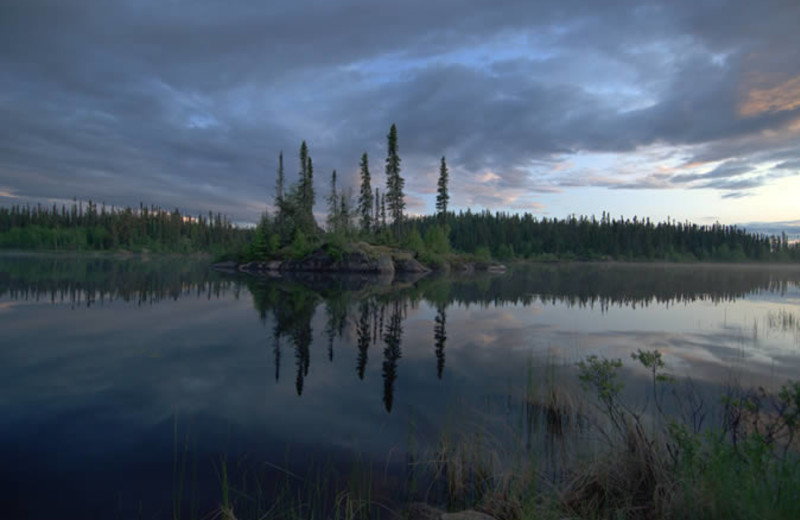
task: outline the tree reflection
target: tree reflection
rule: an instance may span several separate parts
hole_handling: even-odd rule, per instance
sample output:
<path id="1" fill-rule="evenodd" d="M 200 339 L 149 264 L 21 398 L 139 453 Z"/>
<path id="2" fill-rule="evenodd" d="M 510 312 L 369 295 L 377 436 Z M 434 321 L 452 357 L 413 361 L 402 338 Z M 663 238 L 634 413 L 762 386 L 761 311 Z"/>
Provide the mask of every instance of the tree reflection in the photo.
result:
<path id="1" fill-rule="evenodd" d="M 437 314 L 435 318 L 434 333 L 434 338 L 435 352 L 437 363 L 437 375 L 438 379 L 442 379 L 445 362 L 445 353 L 444 351 L 447 338 L 446 331 L 446 305 L 437 305 Z"/>
<path id="2" fill-rule="evenodd" d="M 265 340 L 271 344 L 275 381 L 279 383 L 285 348 L 292 348 L 295 362 L 295 389 L 302 396 L 310 370 L 312 350 L 322 353 L 327 347 L 327 358 L 354 356 L 347 363 L 354 363 L 359 381 L 367 377 L 370 347 L 383 342 L 382 380 L 385 411 L 391 412 L 402 347 L 403 324 L 408 306 L 426 305 L 434 309 L 433 334 L 437 378 L 443 379 L 446 360 L 448 306 L 557 305 L 597 308 L 601 313 L 613 306 L 637 308 L 655 305 L 665 306 L 696 301 L 725 302 L 760 292 L 784 294 L 800 287 L 800 269 L 796 266 L 633 265 L 599 264 L 539 265 L 516 269 L 504 275 L 474 274 L 387 280 L 369 276 L 319 275 L 286 275 L 276 278 L 214 273 L 205 262 L 119 260 L 100 258 L 0 256 L 0 299 L 29 300 L 95 307 L 115 300 L 138 306 L 159 304 L 184 298 L 236 300 L 244 290 L 252 296 L 252 303 L 265 327 L 269 327 Z M 792 316 L 769 316 L 764 326 L 796 333 L 800 328 Z M 315 339 L 312 323 L 318 310 L 325 323 Z"/>
<path id="3" fill-rule="evenodd" d="M 363 301 L 359 303 L 359 317 L 357 327 L 357 346 L 358 350 L 357 363 L 357 373 L 360 380 L 364 379 L 365 370 L 368 359 L 368 350 L 373 339 L 371 332 L 373 323 L 377 321 L 371 318 L 375 316 L 374 310 L 369 301 Z"/>
<path id="4" fill-rule="evenodd" d="M 275 376 L 275 381 L 278 382 L 280 378 L 281 351 L 280 330 L 278 324 L 276 323 L 273 327 L 273 348 Z"/>
<path id="5" fill-rule="evenodd" d="M 382 372 L 384 383 L 383 401 L 387 412 L 391 413 L 394 399 L 394 384 L 397 377 L 397 366 L 398 360 L 402 357 L 401 344 L 403 330 L 402 329 L 402 323 L 403 315 L 401 301 L 395 300 L 392 305 L 392 311 L 389 317 L 388 326 L 383 338 L 385 344 L 384 353 L 384 359 L 382 367 Z"/>

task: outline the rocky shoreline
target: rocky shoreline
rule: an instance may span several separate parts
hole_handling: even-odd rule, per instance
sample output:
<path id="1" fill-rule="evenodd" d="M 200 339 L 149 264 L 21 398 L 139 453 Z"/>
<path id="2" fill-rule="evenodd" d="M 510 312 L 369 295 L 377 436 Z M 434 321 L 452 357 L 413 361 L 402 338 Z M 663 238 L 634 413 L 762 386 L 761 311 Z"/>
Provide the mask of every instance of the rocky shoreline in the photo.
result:
<path id="1" fill-rule="evenodd" d="M 274 274 L 284 272 L 349 273 L 387 275 L 404 274 L 425 274 L 433 271 L 417 260 L 410 252 L 398 249 L 375 251 L 356 250 L 334 255 L 321 248 L 301 259 L 270 260 L 239 263 L 234 261 L 221 262 L 213 265 L 216 269 L 224 271 L 234 271 L 253 274 Z M 455 266 L 447 265 L 444 270 L 453 270 L 461 272 L 487 271 L 492 272 L 504 272 L 507 267 L 498 263 L 477 264 L 473 262 L 462 262 Z"/>

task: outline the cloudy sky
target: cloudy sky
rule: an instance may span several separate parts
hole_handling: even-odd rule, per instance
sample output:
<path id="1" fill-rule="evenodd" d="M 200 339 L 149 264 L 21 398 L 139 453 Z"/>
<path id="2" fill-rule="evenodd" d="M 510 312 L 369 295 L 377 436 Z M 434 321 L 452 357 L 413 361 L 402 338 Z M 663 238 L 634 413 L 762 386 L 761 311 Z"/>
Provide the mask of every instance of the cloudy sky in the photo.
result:
<path id="1" fill-rule="evenodd" d="M 0 204 L 90 199 L 116 205 L 154 204 L 193 212 L 218 210 L 241 222 L 254 221 L 272 200 L 279 150 L 285 151 L 288 179 L 296 179 L 298 145 L 305 138 L 314 158 L 319 210 L 333 169 L 356 190 L 359 155 L 369 153 L 375 182 L 383 188 L 386 135 L 392 122 L 397 124 L 409 212 L 432 212 L 439 157 L 445 154 L 451 169 L 452 204 L 456 209 L 526 211 L 539 215 L 602 214 L 728 223 L 800 221 L 800 3 L 796 0 L 608 0 L 511 1 L 507 0 L 288 0 L 1 0 L 0 17 Z"/>

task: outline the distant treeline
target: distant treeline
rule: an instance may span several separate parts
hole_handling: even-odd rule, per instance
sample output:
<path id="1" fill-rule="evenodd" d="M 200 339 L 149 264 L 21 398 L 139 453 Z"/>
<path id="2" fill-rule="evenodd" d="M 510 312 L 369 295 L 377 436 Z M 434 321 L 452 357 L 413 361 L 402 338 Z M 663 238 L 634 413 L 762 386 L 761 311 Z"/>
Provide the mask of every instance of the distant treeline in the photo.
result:
<path id="1" fill-rule="evenodd" d="M 458 251 L 505 260 L 520 258 L 544 260 L 569 259 L 601 260 L 608 259 L 632 261 L 640 260 L 693 261 L 800 261 L 800 246 L 790 244 L 786 236 L 777 237 L 750 233 L 738 227 L 715 224 L 707 226 L 671 221 L 655 223 L 647 219 L 614 219 L 605 212 L 600 218 L 572 216 L 566 219 L 537 218 L 530 214 L 515 214 L 466 211 L 447 215 L 448 235 L 451 247 Z M 440 216 L 427 216 L 410 221 L 417 234 L 424 237 L 442 224 Z"/>
<path id="2" fill-rule="evenodd" d="M 84 205 L 81 201 L 74 203 L 69 207 L 17 205 L 9 207 L 0 207 L 0 249 L 13 249 L 63 251 L 96 251 L 119 250 L 181 253 L 204 252 L 220 253 L 241 247 L 250 240 L 250 231 L 236 227 L 220 214 L 190 216 L 175 210 L 171 212 L 160 208 L 141 205 L 138 209 L 128 208 L 123 209 L 99 207 L 91 201 Z"/>
<path id="3" fill-rule="evenodd" d="M 421 217 L 411 217 L 406 214 L 396 128 L 393 124 L 387 137 L 386 187 L 382 192 L 374 187 L 367 154 L 363 154 L 360 163 L 361 184 L 357 203 L 352 203 L 350 191 L 337 190 L 336 171 L 332 171 L 326 230 L 320 228 L 313 216 L 314 196 L 313 166 L 306 141 L 301 144 L 299 155 L 299 177 L 294 185 L 286 184 L 282 152 L 278 159 L 278 179 L 274 198 L 276 210 L 274 217 L 264 214 L 254 232 L 253 241 L 239 256 L 244 261 L 286 256 L 303 257 L 319 246 L 340 251 L 348 242 L 363 241 L 412 250 L 424 264 L 446 265 L 454 253 L 475 255 L 479 260 L 501 259 L 565 260 L 684 261 L 800 261 L 800 244 L 791 245 L 785 235 L 778 237 L 750 233 L 738 227 L 716 224 L 707 226 L 671 221 L 654 223 L 648 219 L 613 218 L 605 212 L 601 217 L 538 218 L 528 213 L 520 214 L 463 211 L 456 213 L 449 211 L 449 171 L 445 157 L 441 157 L 436 192 L 436 213 Z"/>

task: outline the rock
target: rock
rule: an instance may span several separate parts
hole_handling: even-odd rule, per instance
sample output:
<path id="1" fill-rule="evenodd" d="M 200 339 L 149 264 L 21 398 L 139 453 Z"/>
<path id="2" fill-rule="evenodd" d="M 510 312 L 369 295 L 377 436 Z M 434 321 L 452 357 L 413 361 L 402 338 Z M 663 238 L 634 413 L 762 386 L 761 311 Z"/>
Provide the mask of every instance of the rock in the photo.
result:
<path id="1" fill-rule="evenodd" d="M 459 512 L 449 513 L 445 512 L 426 503 L 420 502 L 409 503 L 406 509 L 406 514 L 405 518 L 409 520 L 496 520 L 495 518 L 487 514 L 472 510 L 464 510 Z"/>
<path id="2" fill-rule="evenodd" d="M 452 513 L 445 513 L 440 516 L 441 520 L 496 520 L 495 518 L 487 514 L 483 513 L 473 510 L 465 510 L 460 512 Z"/>
<path id="3" fill-rule="evenodd" d="M 220 262 L 213 264 L 213 268 L 217 270 L 226 271 L 236 271 L 238 266 L 235 261 L 223 261 L 225 262 Z"/>
<path id="4" fill-rule="evenodd" d="M 395 258 L 394 262 L 395 272 L 420 273 L 429 272 L 430 270 L 415 259 L 411 258 Z"/>
<path id="5" fill-rule="evenodd" d="M 396 250 L 389 252 L 384 248 L 371 247 L 365 244 L 358 244 L 355 250 L 343 254 L 339 257 L 335 257 L 322 248 L 316 250 L 304 258 L 297 260 L 250 262 L 237 265 L 232 262 L 226 264 L 228 269 L 251 273 L 262 272 L 305 272 L 328 273 L 334 272 L 341 273 L 363 273 L 389 275 L 397 273 L 429 273 L 431 270 L 419 262 L 408 251 Z"/>
<path id="6" fill-rule="evenodd" d="M 463 273 L 473 273 L 475 270 L 475 264 L 471 262 L 468 262 L 461 264 L 458 266 L 458 270 Z"/>
<path id="7" fill-rule="evenodd" d="M 395 270 L 395 267 L 390 255 L 386 254 L 380 254 L 377 259 L 377 269 L 379 273 L 388 274 L 394 274 Z"/>
<path id="8" fill-rule="evenodd" d="M 394 274 L 395 266 L 389 254 L 381 254 L 376 257 L 372 257 L 363 251 L 354 251 L 343 254 L 340 259 L 336 259 L 322 249 L 318 249 L 306 257 L 300 260 L 291 260 L 280 263 L 278 268 L 283 271 L 314 272 L 372 273 L 377 274 Z"/>
<path id="9" fill-rule="evenodd" d="M 409 520 L 441 520 L 444 511 L 438 509 L 423 502 L 414 502 L 407 506 L 405 518 Z"/>
<path id="10" fill-rule="evenodd" d="M 493 273 L 501 273 L 506 271 L 507 269 L 508 268 L 504 265 L 499 263 L 492 263 L 487 267 L 487 271 Z"/>

